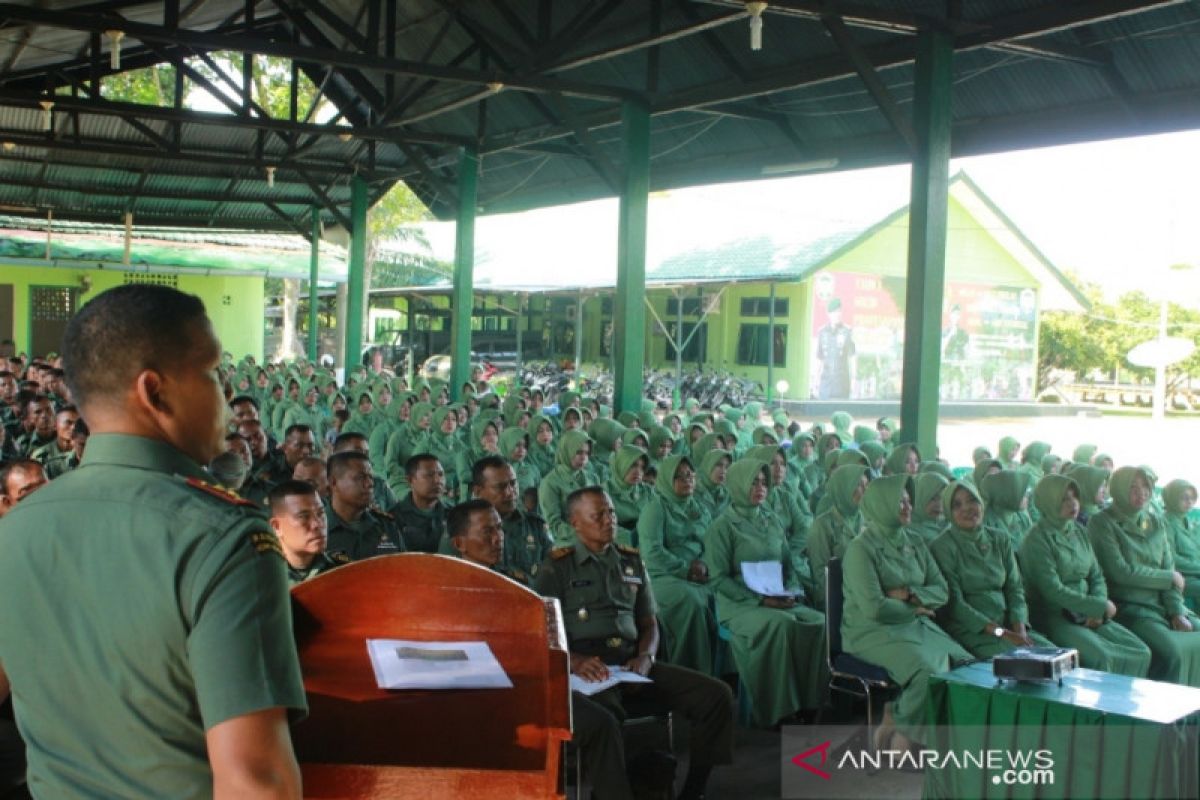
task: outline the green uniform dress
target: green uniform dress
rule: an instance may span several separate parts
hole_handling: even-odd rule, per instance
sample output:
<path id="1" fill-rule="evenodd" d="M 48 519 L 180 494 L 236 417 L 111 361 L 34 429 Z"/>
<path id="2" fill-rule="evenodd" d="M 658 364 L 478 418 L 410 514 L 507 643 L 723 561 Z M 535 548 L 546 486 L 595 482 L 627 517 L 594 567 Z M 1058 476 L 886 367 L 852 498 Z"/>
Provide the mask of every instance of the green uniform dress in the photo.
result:
<path id="1" fill-rule="evenodd" d="M 537 467 L 543 479 L 553 470 L 556 464 L 555 444 L 553 439 L 549 445 L 542 445 L 538 440 L 537 433 L 542 424 L 549 425 L 551 430 L 555 430 L 551 420 L 543 414 L 537 414 L 531 418 L 529 427 L 530 433 L 530 449 L 527 457 L 532 464 Z"/>
<path id="2" fill-rule="evenodd" d="M 35 797 L 205 798 L 214 792 L 204 733 L 223 721 L 278 706 L 301 711 L 307 706 L 293 637 L 284 560 L 266 519 L 229 492 L 207 484 L 200 466 L 166 443 L 136 436 L 98 433 L 91 437 L 81 466 L 21 501 L 0 525 L 0 658 L 12 686 L 15 714 L 27 748 L 29 789 Z"/>
<path id="3" fill-rule="evenodd" d="M 435 456 L 443 467 L 447 497 L 460 497 L 460 482 L 462 475 L 458 468 L 460 464 L 460 456 L 465 450 L 456 432 L 445 433 L 442 428 L 445 418 L 456 415 L 453 406 L 441 406 L 433 414 L 428 446 L 426 451 Z M 470 480 L 469 467 L 466 479 L 468 484 Z M 469 488 L 465 491 L 469 496 Z"/>
<path id="4" fill-rule="evenodd" d="M 1000 472 L 985 477 L 977 490 L 985 506 L 984 524 L 988 527 L 1001 531 L 1009 537 L 1013 552 L 1017 552 L 1026 533 L 1032 526 L 1033 522 L 1028 513 L 1023 507 L 1031 485 L 1031 475 L 1024 471 L 1006 469 Z"/>
<path id="5" fill-rule="evenodd" d="M 460 502 L 470 499 L 473 468 L 476 461 L 485 457 L 503 455 L 498 445 L 499 440 L 497 436 L 497 449 L 489 450 L 483 445 L 483 438 L 488 431 L 497 432 L 498 427 L 491 416 L 485 417 L 479 416 L 470 425 L 467 447 L 459 448 L 455 454 L 455 460 L 443 466 L 447 473 L 454 471 L 456 475 L 456 491 L 448 492 L 449 496 L 456 498 Z M 435 424 L 438 416 L 435 412 Z"/>
<path id="6" fill-rule="evenodd" d="M 1150 667 L 1151 651 L 1136 635 L 1114 620 L 1109 620 L 1093 629 L 1085 624 L 1088 619 L 1104 619 L 1108 594 L 1106 582 L 1086 533 L 1074 518 L 1063 521 L 1059 515 L 1063 499 L 1074 481 L 1062 475 L 1048 475 L 1036 486 L 1034 500 L 1041 513 L 1039 521 L 1022 542 L 1020 557 L 1031 621 L 1035 627 L 1060 646 L 1078 649 L 1082 667 L 1145 678 Z"/>
<path id="7" fill-rule="evenodd" d="M 632 689 L 620 685 L 588 697 L 572 691 L 573 737 L 597 797 L 632 800 L 621 744 L 620 721 L 625 718 L 624 696 L 636 693 L 666 706 L 689 721 L 689 762 L 713 765 L 731 762 L 733 754 L 733 699 L 728 687 L 715 679 L 672 664 L 655 663 L 648 672 L 653 683 Z M 639 635 L 638 622 L 654 616 L 657 608 L 650 580 L 636 550 L 611 544 L 595 554 L 581 544 L 555 549 L 532 581 L 535 592 L 560 601 L 570 653 L 598 657 L 608 665 L 621 665 L 637 654 Z"/>
<path id="8" fill-rule="evenodd" d="M 391 514 L 373 509 L 363 510 L 356 519 L 348 520 L 342 518 L 334 511 L 331 505 L 327 505 L 328 537 L 326 551 L 333 558 L 346 557 L 354 561 L 381 555 L 388 555 L 405 552 L 407 548 L 394 518 Z"/>
<path id="9" fill-rule="evenodd" d="M 1182 512 L 1180 504 L 1187 492 L 1196 493 L 1196 487 L 1186 480 L 1174 480 L 1164 487 L 1162 498 L 1165 510 L 1164 519 L 1174 552 L 1176 569 L 1185 576 L 1185 601 L 1195 610 L 1196 605 L 1200 600 L 1200 527 Z"/>
<path id="10" fill-rule="evenodd" d="M 388 471 L 387 452 L 388 442 L 392 435 L 407 425 L 407 416 L 411 412 L 412 402 L 412 393 L 402 393 L 397 395 L 389 408 L 389 412 L 371 432 L 368 438 L 368 444 L 372 465 L 376 473 L 382 476 L 386 476 Z M 405 415 L 402 420 L 401 414 Z"/>
<path id="11" fill-rule="evenodd" d="M 720 450 L 711 450 L 704 457 L 697 469 L 697 482 L 694 496 L 705 510 L 710 518 L 715 520 L 729 506 L 729 493 L 725 484 L 712 481 L 711 473 L 722 459 L 732 463 L 732 455 L 726 451 Z M 690 463 L 696 464 L 695 459 L 689 459 Z"/>
<path id="12" fill-rule="evenodd" d="M 593 440 L 593 452 L 591 458 L 591 463 L 602 463 L 608 465 L 613 454 L 620 446 L 621 439 L 628 429 L 620 423 L 611 419 L 600 419 L 594 421 L 589 429 L 588 434 Z"/>
<path id="13" fill-rule="evenodd" d="M 807 542 L 813 519 L 810 511 L 801 504 L 799 494 L 785 481 L 775 484 L 772 471 L 772 484 L 765 504 L 781 522 L 787 535 L 789 551 L 793 569 L 807 597 L 812 597 L 817 589 L 808 559 Z M 754 447 L 747 451 L 746 458 L 754 458 L 769 464 L 778 455 L 782 455 L 786 462 L 786 450 L 777 446 L 766 445 Z"/>
<path id="14" fill-rule="evenodd" d="M 505 429 L 499 438 L 500 455 L 507 461 L 514 471 L 517 479 L 519 494 L 530 488 L 536 489 L 541 481 L 542 475 L 539 469 L 529 460 L 530 437 L 526 430 L 519 428 L 514 427 Z M 526 455 L 518 461 L 512 454 L 522 443 L 526 449 Z"/>
<path id="15" fill-rule="evenodd" d="M 949 601 L 946 581 L 924 543 L 901 526 L 898 514 L 900 496 L 909 483 L 909 476 L 899 475 L 880 478 L 867 488 L 862 502 L 866 524 L 863 532 L 849 543 L 844 558 L 842 641 L 844 651 L 883 668 L 902 689 L 893 706 L 893 716 L 899 732 L 916 741 L 922 741 L 928 678 L 932 674 L 972 660 L 971 655 L 929 617 L 915 613 L 918 606 L 934 611 Z M 904 587 L 912 594 L 909 602 L 888 596 L 886 592 Z"/>
<path id="16" fill-rule="evenodd" d="M 646 450 L 636 446 L 622 445 L 612 457 L 612 470 L 604 486 L 612 501 L 617 517 L 619 528 L 617 535 L 617 543 L 629 546 L 639 546 L 635 538 L 639 516 L 653 493 L 651 486 L 640 481 L 630 485 L 626 480 L 626 473 L 640 460 L 644 469 L 650 463 Z"/>
<path id="17" fill-rule="evenodd" d="M 711 588 L 716 595 L 718 620 L 731 631 L 731 651 L 741 680 L 750 697 L 754 722 L 765 727 L 803 710 L 821 707 L 829 679 L 825 658 L 824 614 L 801 604 L 788 609 L 770 608 L 762 604 L 764 598 L 747 587 L 742 576 L 742 563 L 780 561 L 785 587 L 797 592 L 801 587 L 791 568 L 791 561 L 782 524 L 765 505 L 750 505 L 751 484 L 759 473 L 767 474 L 769 468 L 754 459 L 735 462 L 729 471 L 730 507 L 710 525 L 704 541 L 704 558 L 709 568 Z"/>
<path id="18" fill-rule="evenodd" d="M 429 403 L 415 403 L 412 408 L 408 422 L 403 424 L 389 437 L 385 450 L 386 478 L 395 495 L 401 496 L 408 491 L 408 485 L 405 464 L 414 455 L 429 452 L 431 445 L 431 429 L 434 406 Z"/>
<path id="19" fill-rule="evenodd" d="M 709 584 L 688 581 L 689 570 L 694 561 L 703 559 L 705 534 L 712 519 L 693 494 L 683 498 L 674 491 L 674 476 L 681 463 L 692 464 L 685 456 L 670 456 L 663 460 L 656 478 L 654 495 L 645 505 L 637 524 L 639 548 L 654 588 L 659 607 L 659 621 L 667 635 L 669 662 L 710 674 L 714 668 L 714 656 L 719 643 L 715 611 L 715 599 Z"/>
<path id="20" fill-rule="evenodd" d="M 571 468 L 571 459 L 591 442 L 586 433 L 576 430 L 565 432 L 558 437 L 557 462 L 553 470 L 543 478 L 538 491 L 539 509 L 556 546 L 570 546 L 576 539 L 575 531 L 565 516 L 565 499 L 575 490 L 591 485 L 598 485 L 594 475 L 587 467 L 578 470 Z"/>
<path id="21" fill-rule="evenodd" d="M 909 532 L 918 536 L 928 545 L 943 532 L 946 526 L 945 515 L 929 516 L 924 512 L 928 504 L 944 490 L 950 482 L 940 474 L 932 472 L 923 472 L 914 477 L 914 492 L 912 518 L 907 528 Z"/>
<path id="22" fill-rule="evenodd" d="M 843 556 L 849 543 L 860 531 L 863 520 L 859 505 L 852 497 L 868 467 L 860 465 L 846 465 L 835 470 L 826 487 L 831 504 L 830 509 L 817 516 L 808 535 L 808 559 L 812 572 L 814 588 L 813 603 L 817 608 L 824 608 L 825 596 L 825 569 L 831 559 Z"/>
<path id="23" fill-rule="evenodd" d="M 1114 472 L 1110 480 L 1112 504 L 1089 520 L 1087 532 L 1107 582 L 1110 597 L 1118 607 L 1117 620 L 1131 630 L 1148 645 L 1152 653 L 1150 678 L 1200 687 L 1200 618 L 1186 610 L 1182 595 L 1173 585 L 1174 558 L 1166 529 L 1161 519 L 1143 509 L 1135 509 L 1129 504 L 1130 489 L 1136 476 L 1146 472 L 1138 467 L 1123 467 Z M 1195 630 L 1188 632 L 1174 631 L 1169 621 L 1177 615 L 1186 615 Z"/>
<path id="24" fill-rule="evenodd" d="M 1010 540 L 1004 532 L 983 525 L 971 530 L 960 528 L 952 522 L 928 547 L 948 585 L 949 599 L 943 623 L 944 629 L 978 659 L 988 659 L 1013 649 L 1015 645 L 991 633 L 995 625 L 1010 628 L 1018 623 L 1029 626 L 1028 612 L 1021 577 Z M 952 495 L 963 490 L 979 499 L 977 489 L 961 482 L 946 487 L 943 493 L 943 506 L 950 509 Z M 1052 642 L 1026 627 L 1027 636 L 1038 646 L 1053 646 Z"/>

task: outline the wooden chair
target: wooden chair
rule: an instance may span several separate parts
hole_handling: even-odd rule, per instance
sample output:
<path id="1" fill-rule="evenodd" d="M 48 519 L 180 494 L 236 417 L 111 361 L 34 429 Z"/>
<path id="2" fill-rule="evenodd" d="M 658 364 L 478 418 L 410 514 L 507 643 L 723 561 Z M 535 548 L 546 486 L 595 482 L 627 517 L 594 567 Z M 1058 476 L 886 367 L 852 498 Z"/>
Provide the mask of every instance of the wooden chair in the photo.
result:
<path id="1" fill-rule="evenodd" d="M 504 576 L 456 558 L 420 553 L 372 558 L 336 569 L 292 589 L 296 636 L 310 714 L 291 731 L 308 798 L 464 798 L 468 797 L 563 798 L 562 743 L 570 738 L 569 661 L 558 600 L 544 598 Z M 378 689 L 367 650 L 367 638 L 487 642 L 515 686 L 510 689 L 439 691 Z"/>

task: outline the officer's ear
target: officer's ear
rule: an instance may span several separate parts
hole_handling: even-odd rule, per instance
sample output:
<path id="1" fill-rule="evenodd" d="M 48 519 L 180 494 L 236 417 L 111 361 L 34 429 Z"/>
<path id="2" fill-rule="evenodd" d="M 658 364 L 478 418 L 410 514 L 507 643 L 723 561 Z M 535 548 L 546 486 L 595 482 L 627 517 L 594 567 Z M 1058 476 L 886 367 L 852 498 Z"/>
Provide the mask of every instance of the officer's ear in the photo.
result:
<path id="1" fill-rule="evenodd" d="M 162 375 L 155 369 L 145 369 L 138 374 L 135 380 L 134 390 L 141 405 L 148 410 L 158 412 L 168 411 L 170 407 L 166 402 L 163 395 L 164 380 Z"/>
<path id="2" fill-rule="evenodd" d="M 455 550 L 461 554 L 465 554 L 465 535 L 460 534 L 450 538 L 451 543 Z"/>

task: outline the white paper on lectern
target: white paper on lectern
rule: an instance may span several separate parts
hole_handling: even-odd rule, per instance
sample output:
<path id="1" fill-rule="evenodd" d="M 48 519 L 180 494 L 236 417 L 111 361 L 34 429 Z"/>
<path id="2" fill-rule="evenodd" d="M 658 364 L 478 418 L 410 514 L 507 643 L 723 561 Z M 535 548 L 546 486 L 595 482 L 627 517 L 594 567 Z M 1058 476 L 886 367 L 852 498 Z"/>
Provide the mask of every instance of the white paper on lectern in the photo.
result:
<path id="1" fill-rule="evenodd" d="M 589 681 L 575 674 L 570 675 L 570 689 L 581 693 L 587 696 L 591 696 L 621 683 L 653 683 L 651 679 L 633 671 L 620 667 L 609 666 L 609 677 L 600 681 Z"/>
<path id="2" fill-rule="evenodd" d="M 385 639 L 367 639 L 367 648 L 379 688 L 387 689 L 451 689 L 512 688 L 513 684 L 497 660 L 486 642 L 435 642 Z"/>
<path id="3" fill-rule="evenodd" d="M 786 597 L 795 596 L 794 592 L 785 588 L 783 583 L 782 564 L 778 561 L 762 561 L 760 562 L 741 562 L 742 577 L 747 588 L 761 595 L 769 597 Z"/>

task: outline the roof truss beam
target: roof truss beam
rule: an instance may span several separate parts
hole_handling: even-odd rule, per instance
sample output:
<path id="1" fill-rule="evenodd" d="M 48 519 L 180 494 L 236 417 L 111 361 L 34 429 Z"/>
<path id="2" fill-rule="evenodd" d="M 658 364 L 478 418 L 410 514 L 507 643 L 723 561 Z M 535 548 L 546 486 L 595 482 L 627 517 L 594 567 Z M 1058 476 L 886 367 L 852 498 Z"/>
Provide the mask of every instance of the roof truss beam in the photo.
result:
<path id="1" fill-rule="evenodd" d="M 888 88 L 864 51 L 841 18 L 832 16 L 822 18 L 824 26 L 838 47 L 850 62 L 869 93 L 891 126 L 905 142 L 909 149 L 915 152 L 916 139 L 911 122 L 901 111 L 891 92 Z"/>

